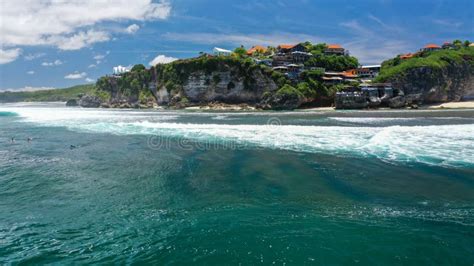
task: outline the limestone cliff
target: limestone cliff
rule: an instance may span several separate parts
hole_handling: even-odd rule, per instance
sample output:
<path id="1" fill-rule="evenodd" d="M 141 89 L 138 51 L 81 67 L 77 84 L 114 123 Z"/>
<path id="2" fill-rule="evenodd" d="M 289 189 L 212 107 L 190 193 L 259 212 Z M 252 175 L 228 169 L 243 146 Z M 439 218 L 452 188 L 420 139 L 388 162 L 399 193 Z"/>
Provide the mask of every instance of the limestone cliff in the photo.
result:
<path id="1" fill-rule="evenodd" d="M 206 61 L 197 66 L 193 66 L 196 62 L 183 60 L 183 62 L 152 68 L 152 80 L 150 83 L 150 88 L 159 105 L 167 105 L 176 106 L 183 105 L 204 104 L 214 102 L 218 102 L 234 104 L 244 103 L 251 104 L 256 104 L 260 102 L 265 92 L 275 92 L 279 87 L 272 77 L 273 70 L 253 64 L 250 64 L 246 66 L 237 61 L 230 60 L 210 61 Z"/>
<path id="2" fill-rule="evenodd" d="M 422 57 L 423 55 L 410 61 L 403 62 L 399 65 L 395 66 L 383 66 L 381 74 L 393 72 L 382 80 L 392 83 L 393 89 L 399 89 L 408 97 L 412 96 L 419 99 L 424 103 L 429 103 L 455 101 L 474 99 L 474 48 L 466 48 L 460 50 L 436 51 Z M 396 69 L 400 67 L 400 71 L 391 71 Z"/>
<path id="3" fill-rule="evenodd" d="M 406 95 L 421 94 L 423 102 L 428 103 L 439 102 L 458 101 L 470 99 L 474 99 L 474 68 L 468 64 L 454 64 L 438 69 L 427 67 L 422 67 L 411 69 L 402 75 L 398 75 L 389 80 L 392 83 L 393 87 L 402 90 Z"/>

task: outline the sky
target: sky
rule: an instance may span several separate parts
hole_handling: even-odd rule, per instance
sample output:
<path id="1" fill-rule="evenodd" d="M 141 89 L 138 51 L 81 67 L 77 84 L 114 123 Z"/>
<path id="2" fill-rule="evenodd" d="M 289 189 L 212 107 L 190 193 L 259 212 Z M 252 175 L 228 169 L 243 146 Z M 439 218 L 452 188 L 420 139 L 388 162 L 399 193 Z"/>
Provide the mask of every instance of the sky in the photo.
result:
<path id="1" fill-rule="evenodd" d="M 341 44 L 363 64 L 378 64 L 401 53 L 416 51 L 428 43 L 441 43 L 457 39 L 474 41 L 474 0 L 361 0 L 355 1 L 329 0 L 87 0 L 0 0 L 0 91 L 11 90 L 35 90 L 53 88 L 62 88 L 80 84 L 94 83 L 100 76 L 112 73 L 113 66 L 129 66 L 140 63 L 149 66 L 153 64 L 170 62 L 179 58 L 195 57 L 201 52 L 211 52 L 214 46 L 230 49 L 240 46 L 291 44 L 307 41 Z"/>

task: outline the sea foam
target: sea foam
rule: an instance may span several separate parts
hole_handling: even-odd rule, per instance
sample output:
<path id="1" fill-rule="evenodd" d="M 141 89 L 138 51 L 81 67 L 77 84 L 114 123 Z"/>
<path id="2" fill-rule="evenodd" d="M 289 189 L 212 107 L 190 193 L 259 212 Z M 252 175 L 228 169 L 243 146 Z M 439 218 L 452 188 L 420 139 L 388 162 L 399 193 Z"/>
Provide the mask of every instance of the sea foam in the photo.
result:
<path id="1" fill-rule="evenodd" d="M 107 133 L 119 135 L 148 135 L 169 138 L 179 138 L 199 142 L 230 142 L 253 147 L 288 150 L 297 152 L 320 153 L 326 153 L 345 156 L 373 157 L 392 162 L 417 162 L 451 167 L 458 166 L 474 165 L 474 124 L 446 125 L 411 126 L 393 126 L 377 127 L 363 126 L 357 127 L 349 126 L 283 125 L 269 125 L 194 123 L 186 123 L 180 122 L 180 116 L 195 115 L 182 112 L 160 112 L 104 110 L 64 109 L 26 109 L 9 110 L 17 113 L 27 122 L 45 126 L 56 126 L 65 127 L 73 131 L 97 133 Z M 218 117 L 223 114 L 207 114 L 205 115 Z M 371 118 L 370 122 L 376 120 Z"/>

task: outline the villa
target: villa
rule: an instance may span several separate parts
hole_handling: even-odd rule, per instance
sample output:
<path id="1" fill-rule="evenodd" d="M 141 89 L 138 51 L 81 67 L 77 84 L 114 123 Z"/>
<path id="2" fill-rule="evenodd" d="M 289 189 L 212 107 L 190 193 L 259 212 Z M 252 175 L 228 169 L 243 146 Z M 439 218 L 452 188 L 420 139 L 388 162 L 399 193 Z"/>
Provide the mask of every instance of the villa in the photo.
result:
<path id="1" fill-rule="evenodd" d="M 454 49 L 455 47 L 455 45 L 453 43 L 449 42 L 445 42 L 442 46 L 443 49 Z"/>
<path id="2" fill-rule="evenodd" d="M 313 55 L 310 53 L 305 52 L 301 51 L 292 51 L 291 54 L 293 58 L 293 62 L 297 64 L 301 64 L 304 63 L 312 57 Z"/>
<path id="3" fill-rule="evenodd" d="M 247 51 L 247 55 L 251 56 L 255 53 L 257 52 L 262 54 L 266 53 L 268 49 L 267 48 L 262 46 L 257 45 L 255 46 L 254 46 L 248 50 Z"/>
<path id="4" fill-rule="evenodd" d="M 113 74 L 116 75 L 120 75 L 124 73 L 130 72 L 130 67 L 126 67 L 119 65 L 120 66 L 113 67 Z"/>
<path id="5" fill-rule="evenodd" d="M 335 101 L 335 105 L 336 109 L 352 109 L 374 107 L 385 106 L 389 106 L 389 100 L 394 97 L 402 93 L 400 91 L 395 91 L 390 83 L 382 83 L 380 84 L 363 84 L 359 87 L 349 87 L 341 91 L 336 93 Z"/>
<path id="6" fill-rule="evenodd" d="M 374 78 L 380 73 L 381 65 L 365 65 L 367 66 L 362 66 L 357 69 L 356 70 L 357 75 L 362 78 L 374 79 L 372 78 Z"/>
<path id="7" fill-rule="evenodd" d="M 277 47 L 277 52 L 272 58 L 273 62 L 273 66 L 285 66 L 291 64 L 303 64 L 312 57 L 312 54 L 306 52 L 306 48 L 302 44 L 292 45 L 286 44 L 282 44 Z"/>
<path id="8" fill-rule="evenodd" d="M 429 51 L 433 51 L 441 49 L 441 47 L 435 44 L 429 44 L 427 45 L 421 49 L 421 51 L 425 51 L 425 52 Z"/>
<path id="9" fill-rule="evenodd" d="M 338 72 L 329 72 L 331 71 L 324 72 L 324 74 L 322 78 L 323 82 L 327 84 L 336 84 L 344 82 L 357 82 L 357 78 L 359 78 L 359 76 L 356 69 L 346 70 L 348 71 Z"/>
<path id="10" fill-rule="evenodd" d="M 346 55 L 346 53 L 345 49 L 341 46 L 337 44 L 331 44 L 329 45 L 328 45 L 324 52 L 329 55 Z"/>
<path id="11" fill-rule="evenodd" d="M 213 50 L 214 55 L 219 56 L 228 56 L 232 55 L 232 51 L 216 47 Z"/>
<path id="12" fill-rule="evenodd" d="M 403 54 L 398 57 L 403 60 L 412 58 L 416 55 L 415 54 L 409 53 L 405 54 Z"/>
<path id="13" fill-rule="evenodd" d="M 282 44 L 277 47 L 277 52 L 282 54 L 286 54 L 294 52 L 306 52 L 306 48 L 301 44 L 292 45 L 290 44 Z"/>

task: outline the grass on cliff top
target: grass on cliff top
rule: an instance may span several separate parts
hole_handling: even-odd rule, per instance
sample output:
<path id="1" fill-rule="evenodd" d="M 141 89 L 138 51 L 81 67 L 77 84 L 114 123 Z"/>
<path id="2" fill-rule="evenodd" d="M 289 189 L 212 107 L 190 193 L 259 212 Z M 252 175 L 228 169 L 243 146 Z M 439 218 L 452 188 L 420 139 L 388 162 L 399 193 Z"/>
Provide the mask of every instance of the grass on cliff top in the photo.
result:
<path id="1" fill-rule="evenodd" d="M 385 82 L 398 75 L 402 75 L 411 69 L 422 67 L 429 67 L 435 69 L 440 69 L 452 64 L 460 64 L 464 62 L 467 62 L 474 66 L 474 47 L 465 47 L 465 48 L 446 50 L 440 50 L 429 52 L 424 52 L 417 56 L 410 59 L 402 60 L 398 57 L 383 62 L 381 71 L 378 77 L 373 81 L 378 82 Z"/>
<path id="2" fill-rule="evenodd" d="M 64 102 L 70 99 L 78 98 L 78 95 L 84 94 L 88 94 L 95 95 L 96 92 L 95 85 L 78 85 L 71 87 L 62 89 L 58 89 L 35 91 L 6 92 L 0 93 L 0 102 Z"/>

